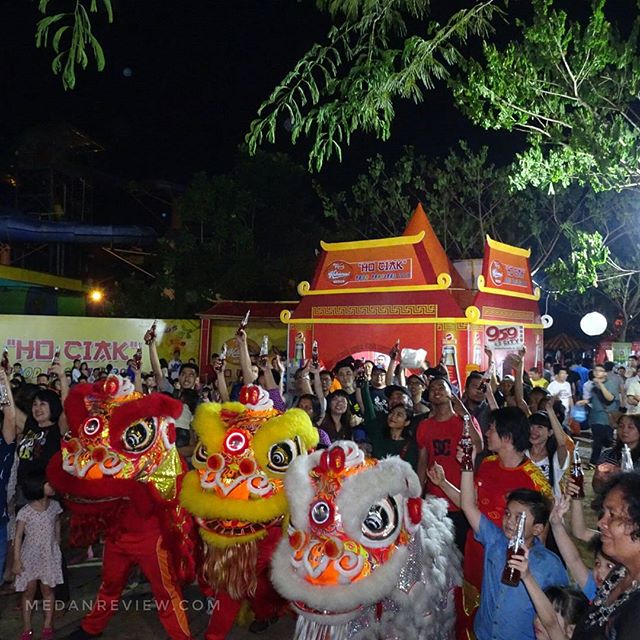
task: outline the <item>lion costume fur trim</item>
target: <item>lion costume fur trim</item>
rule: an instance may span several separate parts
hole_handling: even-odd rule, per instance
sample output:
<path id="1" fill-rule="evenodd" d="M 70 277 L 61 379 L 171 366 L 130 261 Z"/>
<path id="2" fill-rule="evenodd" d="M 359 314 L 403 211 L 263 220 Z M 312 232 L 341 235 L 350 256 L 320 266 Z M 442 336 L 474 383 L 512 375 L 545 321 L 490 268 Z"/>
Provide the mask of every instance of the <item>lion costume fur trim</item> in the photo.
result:
<path id="1" fill-rule="evenodd" d="M 257 589 L 257 579 L 256 568 L 258 556 L 258 544 L 256 540 L 240 545 L 234 545 L 223 548 L 205 545 L 202 570 L 202 575 L 206 584 L 211 586 L 215 591 L 222 590 L 227 592 L 232 599 L 241 600 L 254 597 Z"/>

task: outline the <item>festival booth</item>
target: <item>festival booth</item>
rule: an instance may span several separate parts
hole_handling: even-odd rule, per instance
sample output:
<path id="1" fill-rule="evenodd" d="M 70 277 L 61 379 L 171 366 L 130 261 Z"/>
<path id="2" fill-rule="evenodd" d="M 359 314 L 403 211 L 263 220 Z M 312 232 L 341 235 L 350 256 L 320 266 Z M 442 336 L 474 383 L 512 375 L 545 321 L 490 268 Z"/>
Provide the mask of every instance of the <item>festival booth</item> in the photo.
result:
<path id="1" fill-rule="evenodd" d="M 432 367 L 443 357 L 453 381 L 462 381 L 469 371 L 486 368 L 485 346 L 493 350 L 498 367 L 510 371 L 509 355 L 527 344 L 526 367 L 542 366 L 543 353 L 542 334 L 538 304 L 540 293 L 532 284 L 528 260 L 530 251 L 498 242 L 487 236 L 483 259 L 451 263 L 419 203 L 401 237 L 337 243 L 321 242 L 322 250 L 312 282 L 302 281 L 297 288 L 302 299 L 293 310 L 284 310 L 279 317 L 288 326 L 288 351 L 297 361 L 310 356 L 312 341 L 317 339 L 321 361 L 327 369 L 349 354 L 387 364 L 390 349 L 399 338 L 401 348 L 425 349 Z"/>
<path id="2" fill-rule="evenodd" d="M 201 339 L 200 348 L 200 362 L 202 367 L 209 363 L 212 353 L 219 353 L 223 345 L 227 345 L 227 364 L 224 375 L 230 383 L 235 381 L 240 371 L 239 353 L 235 337 L 239 323 L 249 310 L 250 318 L 246 329 L 250 353 L 258 355 L 264 335 L 268 336 L 270 351 L 286 352 L 287 331 L 279 319 L 282 310 L 290 306 L 296 302 L 278 302 L 219 300 L 208 310 L 199 314 Z"/>

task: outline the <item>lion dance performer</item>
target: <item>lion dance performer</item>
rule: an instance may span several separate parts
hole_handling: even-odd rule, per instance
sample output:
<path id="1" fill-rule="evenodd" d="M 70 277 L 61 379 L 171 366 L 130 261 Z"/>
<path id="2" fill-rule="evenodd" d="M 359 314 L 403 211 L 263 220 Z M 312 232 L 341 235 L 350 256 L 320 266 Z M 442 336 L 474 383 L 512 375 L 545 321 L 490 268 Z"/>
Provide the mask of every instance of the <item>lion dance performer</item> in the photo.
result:
<path id="1" fill-rule="evenodd" d="M 78 640 L 99 637 L 115 610 L 132 568 L 137 564 L 149 580 L 157 603 L 160 620 L 172 640 L 190 640 L 191 636 L 182 600 L 181 584 L 194 578 L 195 527 L 192 519 L 178 502 L 179 484 L 186 468 L 175 447 L 175 421 L 183 410 L 180 402 L 160 393 L 144 396 L 136 391 L 128 379 L 113 375 L 100 382 L 76 385 L 71 391 L 64 406 L 71 430 L 64 437 L 61 451 L 51 460 L 47 471 L 49 479 L 71 513 L 71 543 L 77 546 L 88 546 L 103 537 L 105 541 L 101 585 L 92 609 L 69 639 Z"/>
<path id="2" fill-rule="evenodd" d="M 377 460 L 366 458 L 354 442 L 338 441 L 328 449 L 294 461 L 286 475 L 285 486 L 290 508 L 289 537 L 282 539 L 274 555 L 272 579 L 279 593 L 291 602 L 298 615 L 295 638 L 302 640 L 334 640 L 367 639 L 427 640 L 453 637 L 455 618 L 453 589 L 461 583 L 459 552 L 454 543 L 452 524 L 446 516 L 446 504 L 438 498 L 420 499 L 420 482 L 409 464 L 396 457 Z"/>
<path id="3" fill-rule="evenodd" d="M 284 475 L 293 459 L 304 456 L 318 443 L 318 433 L 304 411 L 295 408 L 282 413 L 273 408 L 273 403 L 264 389 L 253 384 L 242 388 L 239 402 L 219 404 L 208 403 L 200 405 L 196 413 L 194 425 L 200 440 L 193 457 L 194 470 L 185 476 L 180 497 L 182 505 L 195 516 L 203 542 L 202 582 L 206 594 L 216 596 L 213 611 L 205 636 L 205 640 L 221 640 L 227 636 L 244 601 L 248 601 L 254 611 L 256 626 L 264 628 L 277 616 L 284 602 L 274 590 L 269 578 L 270 561 L 274 550 L 282 535 L 283 520 L 287 511 L 287 503 L 283 485 Z"/>

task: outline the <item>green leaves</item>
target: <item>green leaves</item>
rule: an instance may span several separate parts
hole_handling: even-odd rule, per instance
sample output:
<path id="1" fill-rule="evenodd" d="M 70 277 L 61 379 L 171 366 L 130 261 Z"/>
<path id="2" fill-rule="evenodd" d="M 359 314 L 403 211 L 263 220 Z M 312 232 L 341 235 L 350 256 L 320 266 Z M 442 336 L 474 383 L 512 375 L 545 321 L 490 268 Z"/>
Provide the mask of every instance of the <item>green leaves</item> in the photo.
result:
<path id="1" fill-rule="evenodd" d="M 610 249 L 605 244 L 603 236 L 597 231 L 590 233 L 568 226 L 566 231 L 571 243 L 571 248 L 567 259 L 559 258 L 552 264 L 547 267 L 546 273 L 552 287 L 560 294 L 571 292 L 583 294 L 590 288 L 598 286 L 599 270 L 606 264 L 610 257 Z"/>
<path id="2" fill-rule="evenodd" d="M 521 37 L 503 47 L 490 43 L 485 43 L 482 62 L 468 60 L 462 65 L 464 73 L 450 83 L 459 107 L 476 124 L 484 128 L 525 132 L 528 148 L 516 157 L 516 169 L 511 184 L 519 190 L 529 185 L 547 189 L 552 185 L 566 186 L 573 182 L 588 183 L 597 191 L 634 187 L 640 179 L 640 120 L 636 113 L 635 104 L 640 86 L 640 56 L 638 52 L 638 35 L 640 23 L 636 15 L 629 37 L 624 39 L 604 15 L 605 0 L 594 0 L 590 18 L 583 22 L 571 20 L 565 12 L 553 9 L 551 1 L 536 0 L 531 24 L 520 23 Z"/>
<path id="3" fill-rule="evenodd" d="M 257 118 L 251 124 L 246 140 L 252 153 L 265 142 L 274 143 L 279 126 L 287 127 L 294 145 L 303 136 L 310 138 L 309 169 L 319 171 L 325 162 L 334 157 L 341 159 L 343 151 L 356 131 L 372 133 L 381 140 L 388 140 L 395 115 L 394 100 L 400 98 L 421 102 L 425 91 L 433 87 L 435 82 L 448 76 L 451 67 L 462 58 L 458 48 L 471 35 L 487 35 L 491 29 L 491 20 L 498 10 L 495 0 L 478 1 L 472 8 L 456 13 L 443 25 L 433 22 L 427 25 L 426 32 L 418 26 L 418 32 L 405 37 L 411 24 L 408 19 L 421 19 L 428 13 L 429 3 L 424 0 L 319 0 L 319 6 L 330 11 L 337 22 L 329 31 L 326 45 L 315 44 L 302 58 L 260 107 Z"/>
<path id="4" fill-rule="evenodd" d="M 37 24 L 36 33 L 36 47 L 45 49 L 49 44 L 49 40 L 52 33 L 51 46 L 55 54 L 51 65 L 54 73 L 61 76 L 64 90 L 74 89 L 76 80 L 76 64 L 85 71 L 89 63 L 89 54 L 93 56 L 98 71 L 102 71 L 105 66 L 105 57 L 102 47 L 92 32 L 92 27 L 89 13 L 98 13 L 101 9 L 105 11 L 109 23 L 113 22 L 113 13 L 111 0 L 90 0 L 88 11 L 83 0 L 76 0 L 71 4 L 75 5 L 73 11 L 55 14 L 43 17 Z M 38 8 L 42 14 L 46 14 L 49 0 L 40 0 Z"/>

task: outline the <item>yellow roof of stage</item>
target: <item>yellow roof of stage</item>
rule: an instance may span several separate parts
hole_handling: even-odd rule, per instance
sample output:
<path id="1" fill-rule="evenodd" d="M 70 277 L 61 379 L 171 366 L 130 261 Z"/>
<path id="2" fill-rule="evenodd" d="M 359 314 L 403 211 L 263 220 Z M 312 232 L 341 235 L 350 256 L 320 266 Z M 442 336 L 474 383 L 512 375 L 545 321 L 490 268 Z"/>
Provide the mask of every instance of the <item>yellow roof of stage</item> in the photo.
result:
<path id="1" fill-rule="evenodd" d="M 56 288 L 73 291 L 85 292 L 89 290 L 88 286 L 83 284 L 81 280 L 57 276 L 51 274 L 14 267 L 4 265 L 0 265 L 0 279 Z"/>

